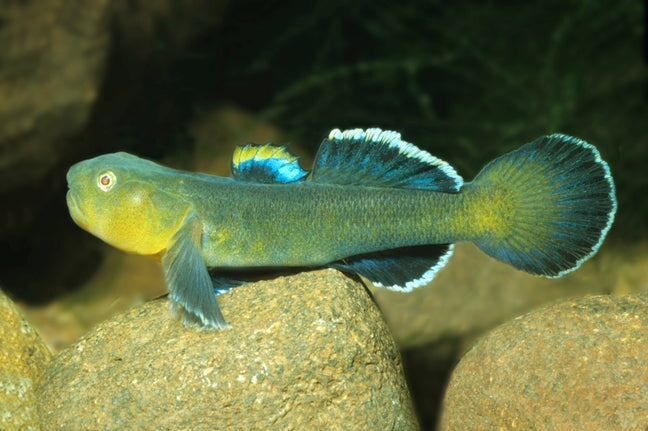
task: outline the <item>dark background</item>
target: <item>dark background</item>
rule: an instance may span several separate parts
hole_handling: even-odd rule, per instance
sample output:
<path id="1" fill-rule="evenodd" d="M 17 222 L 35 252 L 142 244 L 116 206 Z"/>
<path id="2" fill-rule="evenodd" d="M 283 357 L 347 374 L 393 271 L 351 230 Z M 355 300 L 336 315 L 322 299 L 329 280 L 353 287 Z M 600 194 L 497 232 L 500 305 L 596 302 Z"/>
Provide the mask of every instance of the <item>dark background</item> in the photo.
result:
<path id="1" fill-rule="evenodd" d="M 138 90 L 104 108 L 100 106 L 88 128 L 93 154 L 125 147 L 146 156 L 159 157 L 167 152 L 184 151 L 193 139 L 185 134 L 184 123 L 214 101 L 242 105 L 279 125 L 313 152 L 331 127 L 343 128 L 376 126 L 400 131 L 407 140 L 449 161 L 469 180 L 487 161 L 542 134 L 559 132 L 576 135 L 596 145 L 611 165 L 618 189 L 620 208 L 614 234 L 635 238 L 645 238 L 648 203 L 642 198 L 648 184 L 646 165 L 648 158 L 648 89 L 646 85 L 646 51 L 642 3 L 635 1 L 554 1 L 532 2 L 480 1 L 357 1 L 353 2 L 245 1 L 228 3 L 215 30 L 205 32 L 180 49 L 171 45 L 174 29 L 184 24 L 171 18 L 155 25 L 156 44 L 147 61 L 137 65 L 141 80 L 124 83 L 125 77 L 133 73 L 117 46 L 111 53 L 102 98 L 120 97 L 125 85 Z"/>
<path id="2" fill-rule="evenodd" d="M 374 127 L 399 130 L 405 139 L 450 162 L 464 178 L 471 179 L 487 161 L 543 134 L 559 132 L 575 135 L 597 146 L 611 167 L 618 191 L 619 211 L 608 241 L 616 245 L 646 240 L 648 213 L 648 104 L 646 8 L 640 1 L 594 1 L 582 0 L 527 2 L 462 0 L 458 1 L 251 1 L 166 1 L 161 8 L 148 1 L 116 1 L 99 14 L 92 35 L 101 41 L 101 59 L 93 63 L 96 92 L 82 121 L 48 142 L 48 131 L 63 123 L 36 121 L 26 133 L 0 135 L 0 158 L 2 213 L 0 220 L 0 284 L 17 299 L 36 304 L 50 301 L 78 287 L 97 267 L 102 257 L 92 244 L 96 240 L 71 224 L 65 205 L 65 172 L 71 163 L 101 153 L 124 150 L 155 159 L 188 157 L 196 143 L 186 124 L 201 118 L 216 105 L 238 106 L 284 130 L 290 141 L 312 155 L 331 128 Z M 0 42 L 10 46 L 8 29 L 20 28 L 17 2 L 0 13 Z M 90 18 L 57 9 L 51 23 L 89 32 Z M 4 72 L 14 65 L 0 57 L 0 82 L 15 79 L 18 90 L 25 80 L 16 72 Z M 20 120 L 21 111 L 11 112 L 10 97 L 3 98 L 0 109 L 13 114 L 2 118 L 2 127 Z M 423 357 L 405 355 L 410 370 L 434 367 Z M 12 157 L 36 145 L 35 154 L 49 163 L 26 158 L 15 164 Z M 36 67 L 44 67 L 42 61 L 35 66 L 25 63 L 25 77 Z M 66 70 L 54 69 L 38 79 L 43 79 Z M 446 375 L 432 373 L 442 387 Z M 38 101 L 51 97 L 44 92 Z"/>

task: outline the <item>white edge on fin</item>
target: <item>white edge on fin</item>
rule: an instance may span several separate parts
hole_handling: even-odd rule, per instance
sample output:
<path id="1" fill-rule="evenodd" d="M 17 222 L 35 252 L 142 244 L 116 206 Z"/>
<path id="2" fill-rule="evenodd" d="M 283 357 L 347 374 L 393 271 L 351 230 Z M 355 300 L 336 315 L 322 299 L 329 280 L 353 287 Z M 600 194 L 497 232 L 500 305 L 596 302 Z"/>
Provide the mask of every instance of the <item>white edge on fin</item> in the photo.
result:
<path id="1" fill-rule="evenodd" d="M 399 285 L 385 286 L 380 283 L 374 282 L 370 282 L 376 287 L 383 288 L 404 293 L 408 293 L 419 287 L 423 286 L 431 282 L 441 268 L 445 266 L 452 255 L 454 250 L 454 244 L 450 244 L 445 254 L 441 256 L 435 265 L 429 269 L 420 277 L 416 279 L 408 281 L 404 286 Z"/>
<path id="2" fill-rule="evenodd" d="M 439 168 L 449 177 L 455 180 L 455 191 L 458 191 L 464 183 L 463 179 L 450 164 L 440 159 L 410 143 L 401 139 L 401 134 L 395 131 L 383 130 L 379 128 L 370 128 L 365 130 L 358 128 L 342 131 L 339 129 L 333 129 L 328 136 L 328 140 L 342 140 L 346 139 L 353 140 L 360 140 L 371 143 L 387 145 L 392 148 L 396 148 L 398 152 L 409 158 L 413 158 L 425 163 Z"/>
<path id="3" fill-rule="evenodd" d="M 597 148 L 593 145 L 585 141 L 575 137 L 559 133 L 549 135 L 549 138 L 556 138 L 564 140 L 587 149 L 593 153 L 595 162 L 602 166 L 605 173 L 604 177 L 610 186 L 609 197 L 612 203 L 612 207 L 608 215 L 607 224 L 601 231 L 598 242 L 592 247 L 590 253 L 584 256 L 580 259 L 570 268 L 564 270 L 555 275 L 545 277 L 550 278 L 559 278 L 578 269 L 582 264 L 593 256 L 597 252 L 604 240 L 613 223 L 617 208 L 617 202 L 616 198 L 615 187 L 609 166 L 602 158 Z"/>

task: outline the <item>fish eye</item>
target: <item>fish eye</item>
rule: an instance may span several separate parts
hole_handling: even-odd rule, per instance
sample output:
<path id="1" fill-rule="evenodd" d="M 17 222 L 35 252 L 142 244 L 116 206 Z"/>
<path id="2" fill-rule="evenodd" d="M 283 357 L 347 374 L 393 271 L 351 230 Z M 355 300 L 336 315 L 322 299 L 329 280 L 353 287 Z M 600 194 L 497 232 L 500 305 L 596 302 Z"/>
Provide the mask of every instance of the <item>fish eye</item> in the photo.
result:
<path id="1" fill-rule="evenodd" d="M 116 178 L 115 174 L 111 171 L 106 171 L 97 176 L 97 185 L 100 190 L 107 192 L 115 186 L 116 182 Z"/>

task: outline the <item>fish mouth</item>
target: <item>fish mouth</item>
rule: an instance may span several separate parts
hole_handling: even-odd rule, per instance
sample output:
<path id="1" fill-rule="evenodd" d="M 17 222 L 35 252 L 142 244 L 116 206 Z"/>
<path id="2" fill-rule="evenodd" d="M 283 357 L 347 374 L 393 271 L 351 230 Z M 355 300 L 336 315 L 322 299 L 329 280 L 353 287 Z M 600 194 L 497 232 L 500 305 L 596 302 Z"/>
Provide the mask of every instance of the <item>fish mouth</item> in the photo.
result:
<path id="1" fill-rule="evenodd" d="M 78 200 L 74 193 L 73 189 L 69 189 L 66 195 L 66 200 L 69 212 L 74 222 L 82 228 L 86 230 L 87 224 L 87 215 L 82 211 L 81 207 L 78 203 Z"/>

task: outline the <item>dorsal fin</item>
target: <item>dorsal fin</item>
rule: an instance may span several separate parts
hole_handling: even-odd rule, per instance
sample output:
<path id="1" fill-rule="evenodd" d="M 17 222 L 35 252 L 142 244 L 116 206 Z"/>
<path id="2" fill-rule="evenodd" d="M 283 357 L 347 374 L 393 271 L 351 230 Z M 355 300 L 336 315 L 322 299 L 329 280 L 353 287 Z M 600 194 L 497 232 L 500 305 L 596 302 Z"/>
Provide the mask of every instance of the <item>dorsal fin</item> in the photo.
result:
<path id="1" fill-rule="evenodd" d="M 342 131 L 335 129 L 330 132 L 328 138 L 324 139 L 317 153 L 313 169 L 312 181 L 322 183 L 330 183 L 348 185 L 366 185 L 423 189 L 445 192 L 457 192 L 463 184 L 463 180 L 449 164 L 403 140 L 398 132 L 386 131 L 376 128 L 366 130 L 358 129 Z"/>
<path id="2" fill-rule="evenodd" d="M 289 183 L 299 181 L 305 178 L 309 173 L 301 169 L 298 162 L 298 157 L 294 156 L 284 146 L 276 146 L 269 143 L 259 145 L 257 144 L 249 143 L 238 147 L 234 150 L 231 166 L 232 175 L 235 180 L 240 181 L 262 183 Z"/>

